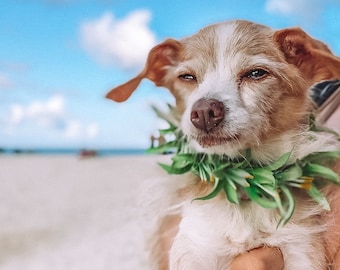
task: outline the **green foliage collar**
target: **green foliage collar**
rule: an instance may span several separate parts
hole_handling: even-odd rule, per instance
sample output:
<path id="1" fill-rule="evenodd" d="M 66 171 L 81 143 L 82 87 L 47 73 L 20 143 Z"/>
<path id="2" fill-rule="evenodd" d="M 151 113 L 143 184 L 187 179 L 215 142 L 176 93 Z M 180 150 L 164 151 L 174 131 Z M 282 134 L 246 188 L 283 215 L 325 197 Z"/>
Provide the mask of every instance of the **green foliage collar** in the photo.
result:
<path id="1" fill-rule="evenodd" d="M 156 147 L 151 147 L 147 152 L 156 153 L 164 153 L 170 151 L 174 151 L 171 165 L 161 164 L 159 165 L 170 174 L 184 174 L 190 172 L 198 176 L 200 180 L 212 184 L 213 186 L 212 192 L 205 196 L 195 200 L 206 200 L 216 197 L 220 192 L 224 192 L 226 197 L 230 202 L 238 205 L 243 203 L 242 198 L 246 197 L 265 208 L 277 209 L 281 216 L 278 226 L 286 224 L 293 214 L 295 207 L 295 202 L 293 190 L 298 189 L 305 191 L 326 210 L 331 209 L 327 200 L 319 190 L 328 181 L 337 184 L 339 183 L 339 176 L 327 166 L 340 158 L 340 151 L 320 152 L 313 153 L 301 159 L 296 160 L 294 164 L 288 164 L 291 152 L 286 153 L 273 163 L 266 166 L 260 166 L 251 160 L 251 153 L 248 149 L 246 156 L 241 159 L 232 159 L 228 156 L 214 155 L 210 155 L 203 153 L 196 153 L 190 150 L 186 139 L 178 127 L 179 119 L 176 115 L 174 108 L 169 105 L 170 113 L 166 114 L 155 108 L 153 108 L 158 116 L 167 121 L 170 127 L 164 130 L 160 130 L 161 136 L 169 137 L 173 139 Z"/>

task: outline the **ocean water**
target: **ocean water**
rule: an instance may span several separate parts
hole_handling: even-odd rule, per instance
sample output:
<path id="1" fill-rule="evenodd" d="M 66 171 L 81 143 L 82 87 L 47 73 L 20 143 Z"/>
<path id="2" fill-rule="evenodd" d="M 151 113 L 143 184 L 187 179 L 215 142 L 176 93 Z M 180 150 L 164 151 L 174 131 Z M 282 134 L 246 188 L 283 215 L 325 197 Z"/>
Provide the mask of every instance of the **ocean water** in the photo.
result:
<path id="1" fill-rule="evenodd" d="M 27 149 L 7 149 L 3 148 L 5 149 L 0 149 L 0 154 L 11 154 L 15 155 L 24 154 L 31 154 L 54 155 L 78 155 L 85 154 L 91 155 L 91 153 L 97 156 L 124 155 L 141 155 L 146 154 L 146 149 L 124 149 L 126 148 L 118 149 L 98 149 L 94 150 L 90 149 L 81 149 L 59 148 L 49 148 Z"/>

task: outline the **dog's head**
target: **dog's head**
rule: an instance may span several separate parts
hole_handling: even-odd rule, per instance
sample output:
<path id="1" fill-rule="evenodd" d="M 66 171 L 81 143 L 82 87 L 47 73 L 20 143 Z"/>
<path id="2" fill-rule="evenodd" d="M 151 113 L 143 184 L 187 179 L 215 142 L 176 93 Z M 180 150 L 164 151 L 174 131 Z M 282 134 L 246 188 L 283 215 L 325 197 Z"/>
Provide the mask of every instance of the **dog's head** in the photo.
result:
<path id="1" fill-rule="evenodd" d="M 332 55 L 328 48 L 324 44 L 309 37 L 301 29 L 289 29 L 278 31 L 256 24 L 244 21 L 233 21 L 214 25 L 203 29 L 196 34 L 180 41 L 169 39 L 153 48 L 149 54 L 145 68 L 137 77 L 122 85 L 115 88 L 108 93 L 107 97 L 119 102 L 126 100 L 137 87 L 142 79 L 147 78 L 154 82 L 157 86 L 163 86 L 169 89 L 176 99 L 177 107 L 182 114 L 181 127 L 183 132 L 196 150 L 211 153 L 234 155 L 240 150 L 250 147 L 256 147 L 269 140 L 278 139 L 284 133 L 299 129 L 306 120 L 309 103 L 308 92 L 308 87 L 321 78 L 314 78 L 310 72 L 314 64 L 316 51 L 321 51 L 323 55 Z M 316 50 L 310 51 L 312 47 Z"/>

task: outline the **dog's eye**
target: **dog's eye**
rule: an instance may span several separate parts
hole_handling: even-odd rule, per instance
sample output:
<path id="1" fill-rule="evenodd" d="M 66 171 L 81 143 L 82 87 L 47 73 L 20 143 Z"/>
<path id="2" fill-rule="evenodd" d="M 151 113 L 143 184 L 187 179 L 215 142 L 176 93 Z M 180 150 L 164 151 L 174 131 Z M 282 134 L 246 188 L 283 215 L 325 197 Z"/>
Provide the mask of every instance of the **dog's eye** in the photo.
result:
<path id="1" fill-rule="evenodd" d="M 268 74 L 268 71 L 261 69 L 255 69 L 251 70 L 247 72 L 243 75 L 243 78 L 247 78 L 255 80 L 260 79 L 264 77 Z"/>
<path id="2" fill-rule="evenodd" d="M 196 82 L 197 79 L 195 78 L 197 77 L 191 74 L 185 73 L 187 74 L 182 74 L 178 76 L 179 79 L 183 81 L 190 82 Z"/>

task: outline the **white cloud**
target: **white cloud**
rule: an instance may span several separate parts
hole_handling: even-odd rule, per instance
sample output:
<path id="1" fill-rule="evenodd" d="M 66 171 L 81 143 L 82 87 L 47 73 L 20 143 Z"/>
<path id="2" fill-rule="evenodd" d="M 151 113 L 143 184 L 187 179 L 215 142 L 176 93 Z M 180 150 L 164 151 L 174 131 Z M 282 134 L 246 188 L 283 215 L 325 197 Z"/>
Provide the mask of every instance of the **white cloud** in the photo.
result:
<path id="1" fill-rule="evenodd" d="M 143 66 L 149 51 L 156 43 L 156 38 L 154 33 L 149 28 L 148 24 L 151 18 L 151 13 L 146 10 L 138 10 L 131 13 L 125 18 L 117 21 L 112 13 L 105 13 L 98 19 L 82 23 L 80 31 L 82 45 L 86 52 L 88 53 L 98 61 L 103 64 L 117 64 L 124 68 L 134 68 Z"/>
<path id="2" fill-rule="evenodd" d="M 0 69 L 4 70 L 8 72 L 13 72 L 17 73 L 20 72 L 24 72 L 28 70 L 29 68 L 30 67 L 26 64 L 18 62 L 6 61 L 0 61 Z"/>
<path id="3" fill-rule="evenodd" d="M 87 125 L 86 130 L 86 134 L 88 138 L 93 138 L 97 137 L 97 136 L 99 132 L 99 128 L 98 124 L 94 123 L 90 123 L 92 124 Z"/>
<path id="4" fill-rule="evenodd" d="M 3 74 L 0 74 L 0 89 L 8 88 L 12 87 L 13 83 L 12 82 L 7 75 Z"/>
<path id="5" fill-rule="evenodd" d="M 64 132 L 64 136 L 71 139 L 79 137 L 80 133 L 81 125 L 78 121 L 69 121 L 66 127 Z"/>
<path id="6" fill-rule="evenodd" d="M 270 13 L 277 13 L 285 15 L 288 15 L 294 12 L 294 6 L 292 5 L 292 1 L 278 0 L 268 0 L 266 4 L 266 11 Z"/>
<path id="7" fill-rule="evenodd" d="M 19 125 L 25 121 L 32 121 L 40 125 L 47 126 L 55 126 L 56 123 L 64 119 L 65 113 L 64 103 L 64 99 L 61 95 L 56 95 L 45 101 L 33 101 L 27 105 L 17 104 L 12 104 L 10 107 L 9 115 L 7 118 L 7 123 L 12 126 Z"/>
<path id="8" fill-rule="evenodd" d="M 67 123 L 64 133 L 64 136 L 69 139 L 75 139 L 80 137 L 85 138 L 83 137 L 90 139 L 96 138 L 99 132 L 99 127 L 97 124 L 93 123 L 88 124 L 84 124 L 78 121 L 72 120 Z"/>
<path id="9" fill-rule="evenodd" d="M 300 17 L 303 19 L 307 20 L 315 19 L 321 12 L 325 4 L 334 3 L 336 0 L 267 0 L 265 8 L 268 13 L 280 14 L 286 16 L 291 16 L 291 15 Z"/>
<path id="10" fill-rule="evenodd" d="M 18 104 L 14 104 L 10 107 L 10 111 L 8 121 L 10 125 L 15 125 L 19 124 L 23 121 L 24 117 L 24 107 Z"/>
<path id="11" fill-rule="evenodd" d="M 30 120 L 34 121 L 41 125 L 50 127 L 51 125 L 56 127 L 62 123 L 65 115 L 65 105 L 64 96 L 56 95 L 51 97 L 51 98 L 44 102 L 40 101 L 35 101 L 27 106 L 25 110 L 26 117 Z"/>
<path id="12" fill-rule="evenodd" d="M 7 129 L 12 131 L 24 123 L 28 124 L 32 126 L 36 126 L 56 131 L 61 133 L 63 137 L 70 139 L 81 138 L 86 138 L 91 139 L 96 137 L 99 132 L 99 126 L 95 123 L 83 123 L 80 121 L 72 119 L 66 109 L 65 104 L 65 98 L 61 95 L 55 95 L 44 101 L 36 100 L 26 105 L 18 104 L 13 104 L 9 110 L 9 114 L 6 119 Z"/>

